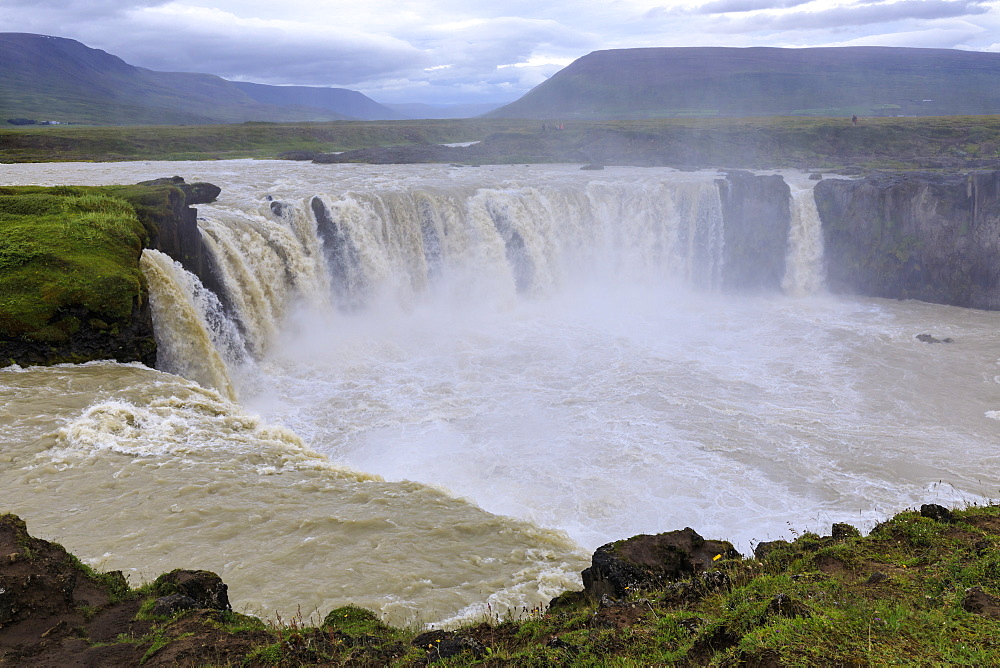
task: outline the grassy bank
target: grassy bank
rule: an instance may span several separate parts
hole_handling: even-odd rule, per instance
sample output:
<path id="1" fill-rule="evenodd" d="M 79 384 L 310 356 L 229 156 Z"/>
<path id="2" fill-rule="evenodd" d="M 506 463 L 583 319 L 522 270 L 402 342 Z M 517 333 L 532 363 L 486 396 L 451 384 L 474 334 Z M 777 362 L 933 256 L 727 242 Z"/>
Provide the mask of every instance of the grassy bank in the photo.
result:
<path id="1" fill-rule="evenodd" d="M 138 262 L 143 249 L 158 232 L 158 222 L 173 214 L 173 207 L 185 197 L 176 188 L 165 186 L 55 187 L 0 187 L 0 364 L 78 362 L 96 359 L 140 360 L 151 364 L 156 351 L 146 302 L 146 287 Z"/>
<path id="2" fill-rule="evenodd" d="M 557 162 L 602 161 L 608 164 L 660 164 L 697 166 L 810 167 L 829 169 L 853 165 L 868 168 L 957 168 L 996 165 L 1000 160 L 1000 116 L 916 118 L 863 118 L 856 127 L 846 118 L 651 119 L 631 121 L 566 121 L 563 130 L 556 130 L 556 124 L 537 121 L 457 120 L 215 125 L 209 126 L 0 128 L 0 162 L 101 161 L 161 159 L 272 158 L 289 151 L 334 152 L 370 147 L 476 141 L 491 137 L 492 148 L 475 154 L 475 162 Z"/>
<path id="3" fill-rule="evenodd" d="M 1000 507 L 986 505 L 931 517 L 910 510 L 881 523 L 865 538 L 849 525 L 834 525 L 831 537 L 805 533 L 790 542 L 778 541 L 757 547 L 758 559 L 719 559 L 708 573 L 629 594 L 625 600 L 592 601 L 579 591 L 557 597 L 548 609 L 525 610 L 510 620 L 487 617 L 455 630 L 396 629 L 386 626 L 371 612 L 351 606 L 334 609 L 322 619 L 261 620 L 228 611 L 225 607 L 171 611 L 182 600 L 162 597 L 177 593 L 176 587 L 164 587 L 164 579 L 132 591 L 121 580 L 82 570 L 83 577 L 107 590 L 101 604 L 62 610 L 65 623 L 46 632 L 23 611 L 9 629 L 23 629 L 18 648 L 12 650 L 0 632 L 0 659 L 45 661 L 71 655 L 98 662 L 107 659 L 157 666 L 449 665 L 458 666 L 645 666 L 653 665 L 782 666 L 1000 665 Z M 55 575 L 70 562 L 49 544 L 29 538 L 14 516 L 0 516 L 0 529 L 16 530 L 20 552 L 0 566 L 12 587 L 18 584 L 11 574 L 18 568 L 27 597 L 46 580 L 31 575 L 33 567 Z"/>
<path id="4" fill-rule="evenodd" d="M 61 309 L 78 305 L 99 316 L 114 320 L 130 317 L 135 301 L 142 297 L 143 285 L 137 260 L 148 235 L 131 205 L 123 199 L 112 197 L 98 189 L 65 188 L 1 187 L 0 192 L 0 334 L 24 336 L 40 341 L 63 342 L 79 325 L 75 318 L 56 320 L 55 316 Z"/>
<path id="5" fill-rule="evenodd" d="M 640 121 L 614 121 L 565 124 L 566 130 L 540 132 L 534 128 L 527 131 L 510 131 L 492 138 L 474 150 L 493 153 L 499 162 L 568 160 L 609 164 L 662 165 L 679 167 L 814 168 L 833 170 L 856 166 L 865 169 L 957 169 L 1000 165 L 1000 116 L 976 117 L 906 118 L 863 119 L 855 126 L 847 119 L 821 118 L 671 119 Z"/>

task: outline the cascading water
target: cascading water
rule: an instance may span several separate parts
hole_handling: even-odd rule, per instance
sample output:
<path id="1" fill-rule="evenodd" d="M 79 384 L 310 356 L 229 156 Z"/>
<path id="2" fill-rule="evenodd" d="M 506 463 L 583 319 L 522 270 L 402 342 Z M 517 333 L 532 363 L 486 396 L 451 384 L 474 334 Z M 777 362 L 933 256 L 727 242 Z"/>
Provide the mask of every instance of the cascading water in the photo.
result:
<path id="1" fill-rule="evenodd" d="M 577 184 L 544 187 L 509 185 L 503 188 L 467 186 L 388 191 L 350 192 L 338 197 L 314 196 L 300 202 L 281 201 L 279 210 L 314 214 L 322 252 L 302 246 L 303 252 L 325 256 L 332 286 L 334 305 L 350 309 L 392 294 L 405 303 L 444 275 L 481 297 L 488 292 L 506 299 L 516 294 L 541 296 L 559 290 L 563 284 L 584 276 L 606 280 L 681 280 L 708 287 L 718 286 L 723 264 L 722 218 L 717 187 L 710 178 L 693 181 L 598 182 L 581 189 Z M 279 281 L 284 267 L 274 266 L 272 280 Z"/>
<path id="2" fill-rule="evenodd" d="M 145 249 L 141 258 L 140 265 L 149 287 L 150 302 L 157 343 L 157 365 L 162 370 L 182 376 L 218 390 L 231 399 L 236 400 L 236 392 L 231 379 L 234 371 L 248 359 L 245 345 L 233 321 L 227 317 L 216 295 L 204 288 L 199 279 L 169 257 L 155 250 Z"/>
<path id="3" fill-rule="evenodd" d="M 801 297 L 816 294 L 822 290 L 824 285 L 823 260 L 823 239 L 820 219 L 813 194 L 813 183 L 792 180 L 791 222 L 785 275 L 781 286 L 785 293 L 792 296 Z"/>
<path id="4" fill-rule="evenodd" d="M 822 294 L 822 244 L 807 181 L 789 176 L 794 205 L 782 291 L 725 295 L 727 260 L 746 250 L 727 240 L 715 174 L 612 167 L 596 174 L 567 166 L 490 167 L 319 165 L 227 160 L 216 163 L 0 166 L 0 177 L 11 183 L 130 183 L 176 172 L 223 187 L 221 201 L 199 208 L 199 224 L 219 266 L 224 302 L 235 326 L 221 330 L 197 284 L 173 262 L 150 251 L 144 260 L 164 355 L 177 372 L 224 390 L 206 347 L 216 348 L 242 406 L 186 380 L 133 365 L 100 364 L 0 371 L 6 430 L 0 436 L 0 480 L 9 508 L 24 515 L 32 529 L 62 542 L 100 568 L 136 569 L 147 577 L 172 567 L 207 568 L 221 572 L 237 605 L 259 613 L 327 611 L 348 601 L 382 611 L 396 623 L 452 621 L 537 603 L 578 582 L 590 549 L 621 537 L 693 526 L 703 535 L 734 540 L 744 552 L 752 541 L 786 537 L 788 525 L 823 532 L 833 520 L 867 526 L 895 510 L 929 501 L 950 504 L 1000 489 L 995 448 L 1000 390 L 996 349 L 997 314 L 909 302 L 837 298 Z M 253 363 L 238 363 L 219 341 L 243 341 Z M 922 331 L 957 340 L 956 346 L 929 346 L 913 339 Z"/>

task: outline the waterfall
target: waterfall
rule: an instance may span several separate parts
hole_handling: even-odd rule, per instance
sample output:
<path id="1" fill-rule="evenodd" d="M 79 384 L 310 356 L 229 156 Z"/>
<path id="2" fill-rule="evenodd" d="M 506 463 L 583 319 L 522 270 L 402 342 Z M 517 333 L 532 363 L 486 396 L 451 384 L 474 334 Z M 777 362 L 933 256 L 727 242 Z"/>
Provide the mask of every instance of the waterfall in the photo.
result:
<path id="1" fill-rule="evenodd" d="M 792 185 L 791 219 L 786 260 L 786 272 L 782 282 L 782 289 L 786 294 L 799 297 L 815 294 L 824 288 L 824 279 L 823 259 L 824 255 L 823 238 L 820 219 L 814 197 L 812 185 Z"/>
<path id="2" fill-rule="evenodd" d="M 246 208 L 218 209 L 209 217 L 199 219 L 199 227 L 206 245 L 215 258 L 221 281 L 225 288 L 225 297 L 240 325 L 248 348 L 257 357 L 262 356 L 277 333 L 290 305 L 297 299 L 304 299 L 318 305 L 325 303 L 325 296 L 329 290 L 329 278 L 321 255 L 316 225 L 309 213 L 297 207 L 268 206 L 252 200 Z"/>
<path id="3" fill-rule="evenodd" d="M 313 214 L 327 265 L 334 305 L 352 309 L 391 295 L 405 302 L 446 277 L 476 294 L 541 296 L 560 289 L 574 275 L 600 276 L 612 280 L 677 280 L 709 288 L 718 287 L 723 267 L 723 223 L 718 188 L 709 180 L 699 182 L 647 183 L 593 182 L 583 189 L 548 186 L 524 186 L 353 192 L 337 195 L 318 195 L 301 202 L 281 202 L 281 208 Z"/>
<path id="4" fill-rule="evenodd" d="M 145 249 L 140 259 L 140 266 L 148 285 L 149 297 L 157 344 L 157 367 L 216 389 L 229 399 L 236 400 L 236 392 L 232 380 L 232 372 L 246 360 L 246 350 L 242 339 L 233 322 L 227 318 L 217 297 L 203 286 L 198 278 L 168 256 L 156 250 Z"/>
<path id="5" fill-rule="evenodd" d="M 224 292 L 221 296 L 235 325 L 223 334 L 216 305 L 200 297 L 202 290 L 156 254 L 143 261 L 157 292 L 158 310 L 184 308 L 187 323 L 158 326 L 165 332 L 161 366 L 232 393 L 226 370 L 240 363 L 230 349 L 205 365 L 207 342 L 240 340 L 239 349 L 260 360 L 298 302 L 328 312 L 355 312 L 384 302 L 407 308 L 430 294 L 448 294 L 458 305 L 509 304 L 511 299 L 541 299 L 589 282 L 604 287 L 640 284 L 660 289 L 679 284 L 712 291 L 721 287 L 725 265 L 724 221 L 719 189 L 712 174 L 660 174 L 631 179 L 616 178 L 580 180 L 563 178 L 461 182 L 435 181 L 361 184 L 335 190 L 322 184 L 305 185 L 281 195 L 263 196 L 244 188 L 238 198 L 202 208 L 199 224 L 206 245 L 213 254 Z M 797 259 L 807 242 L 792 241 L 797 261 L 786 280 L 801 284 L 800 272 L 817 271 Z M 801 236 L 807 239 L 813 218 L 797 213 Z M 201 333 L 187 341 L 167 330 L 177 327 Z"/>

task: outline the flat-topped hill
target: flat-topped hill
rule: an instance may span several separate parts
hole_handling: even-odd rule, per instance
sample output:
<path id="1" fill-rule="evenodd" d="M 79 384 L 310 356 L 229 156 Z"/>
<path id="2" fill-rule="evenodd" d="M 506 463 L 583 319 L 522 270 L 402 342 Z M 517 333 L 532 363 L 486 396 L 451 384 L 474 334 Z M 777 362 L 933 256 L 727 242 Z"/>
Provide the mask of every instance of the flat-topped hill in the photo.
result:
<path id="1" fill-rule="evenodd" d="M 786 48 L 685 48 L 649 48 L 596 51 L 573 62 L 515 102 L 490 113 L 489 117 L 554 119 L 710 116 L 732 117 L 805 115 L 818 116 L 975 115 L 1000 113 L 1000 53 L 890 47 Z"/>

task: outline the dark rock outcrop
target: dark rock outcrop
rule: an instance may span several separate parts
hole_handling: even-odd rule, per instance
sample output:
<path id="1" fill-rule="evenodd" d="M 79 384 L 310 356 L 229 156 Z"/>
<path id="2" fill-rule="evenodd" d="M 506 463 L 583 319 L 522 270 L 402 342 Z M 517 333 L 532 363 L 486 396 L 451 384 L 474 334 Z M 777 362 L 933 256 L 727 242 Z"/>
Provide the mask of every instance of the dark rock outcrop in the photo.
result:
<path id="1" fill-rule="evenodd" d="M 139 183 L 140 186 L 173 186 L 167 197 L 166 206 L 152 207 L 143 211 L 155 224 L 156 232 L 150 242 L 150 247 L 166 254 L 183 265 L 185 269 L 198 276 L 204 285 L 225 301 L 226 297 L 213 256 L 206 246 L 197 224 L 197 210 L 191 206 L 214 202 L 221 193 L 221 189 L 213 184 L 201 182 L 189 184 L 179 175 Z"/>
<path id="2" fill-rule="evenodd" d="M 338 298 L 338 303 L 344 308 L 356 308 L 362 305 L 367 297 L 365 285 L 356 284 L 355 277 L 358 273 L 358 268 L 361 261 L 359 248 L 352 237 L 348 228 L 333 218 L 323 199 L 317 196 L 311 199 L 310 206 L 317 223 L 317 230 L 330 273 L 333 290 Z"/>
<path id="3" fill-rule="evenodd" d="M 919 341 L 932 344 L 939 343 L 952 343 L 955 341 L 949 337 L 944 338 L 940 339 L 929 334 L 924 333 L 914 336 Z"/>
<path id="4" fill-rule="evenodd" d="M 17 515 L 0 515 L 0 665 L 72 665 L 106 665 L 96 662 L 102 650 L 91 648 L 86 640 L 104 642 L 103 628 L 107 625 L 114 599 L 129 588 L 123 576 L 99 577 L 86 569 L 60 545 L 29 536 L 24 522 Z M 139 603 L 126 602 L 117 607 L 123 611 L 116 633 L 146 633 L 149 623 L 133 621 Z M 139 662 L 143 654 L 137 646 L 135 656 L 117 656 L 121 666 Z"/>
<path id="5" fill-rule="evenodd" d="M 16 363 L 22 366 L 67 363 L 82 363 L 95 360 L 110 359 L 122 362 L 137 361 L 154 368 L 156 360 L 156 345 L 151 314 L 147 302 L 135 301 L 130 318 L 115 322 L 109 322 L 97 314 L 80 305 L 62 309 L 58 314 L 58 324 L 74 323 L 68 342 L 53 345 L 23 337 L 0 337 L 0 366 Z"/>
<path id="6" fill-rule="evenodd" d="M 920 509 L 921 516 L 927 518 L 937 521 L 946 523 L 950 523 L 954 521 L 953 513 L 948 509 L 937 504 L 923 504 Z"/>
<path id="7" fill-rule="evenodd" d="M 220 610 L 232 610 L 228 597 L 228 587 L 217 574 L 208 571 L 179 569 L 159 576 L 153 583 L 154 590 L 163 596 L 178 595 L 191 599 L 197 608 Z"/>
<path id="8" fill-rule="evenodd" d="M 30 536 L 24 521 L 12 514 L 0 514 L 0 666 L 156 666 L 205 665 L 207 648 L 211 650 L 212 664 L 237 665 L 255 648 L 273 642 L 271 634 L 261 629 L 229 633 L 223 626 L 229 605 L 225 586 L 215 574 L 203 571 L 175 571 L 158 578 L 153 590 L 160 595 L 148 612 L 142 615 L 143 594 L 131 589 L 121 572 L 99 574 L 84 566 L 60 545 Z M 155 637 L 150 633 L 155 624 L 159 629 Z M 301 663 L 315 664 L 306 657 Z"/>
<path id="9" fill-rule="evenodd" d="M 419 635 L 412 641 L 412 645 L 426 650 L 428 663 L 436 662 L 458 656 L 463 653 L 467 653 L 477 660 L 482 658 L 486 653 L 486 647 L 476 639 L 441 630 L 432 630 Z"/>
<path id="10" fill-rule="evenodd" d="M 604 545 L 597 549 L 592 558 L 592 565 L 581 573 L 586 592 L 595 600 L 600 600 L 604 596 L 619 599 L 635 592 L 662 586 L 666 583 L 684 578 L 708 569 L 716 560 L 734 558 L 740 556 L 730 543 L 725 541 L 706 540 L 689 527 L 684 529 L 655 535 L 638 535 L 628 539 Z"/>
<path id="11" fill-rule="evenodd" d="M 724 246 L 723 287 L 727 289 L 755 289 L 780 290 L 785 271 L 787 242 L 791 222 L 790 201 L 790 189 L 780 175 L 757 175 L 744 171 L 728 171 L 725 179 L 718 180 L 724 220 Z"/>
<path id="12" fill-rule="evenodd" d="M 152 616 L 170 616 L 180 611 L 194 609 L 199 607 L 196 601 L 188 596 L 181 594 L 172 594 L 156 599 L 152 607 L 148 613 Z"/>
<path id="13" fill-rule="evenodd" d="M 983 309 L 1000 309 L 1000 189 L 1000 170 L 960 174 L 912 173 L 878 173 L 861 180 L 823 179 L 813 190 L 823 225 L 828 285 L 834 291 L 880 297 L 917 300 Z"/>

